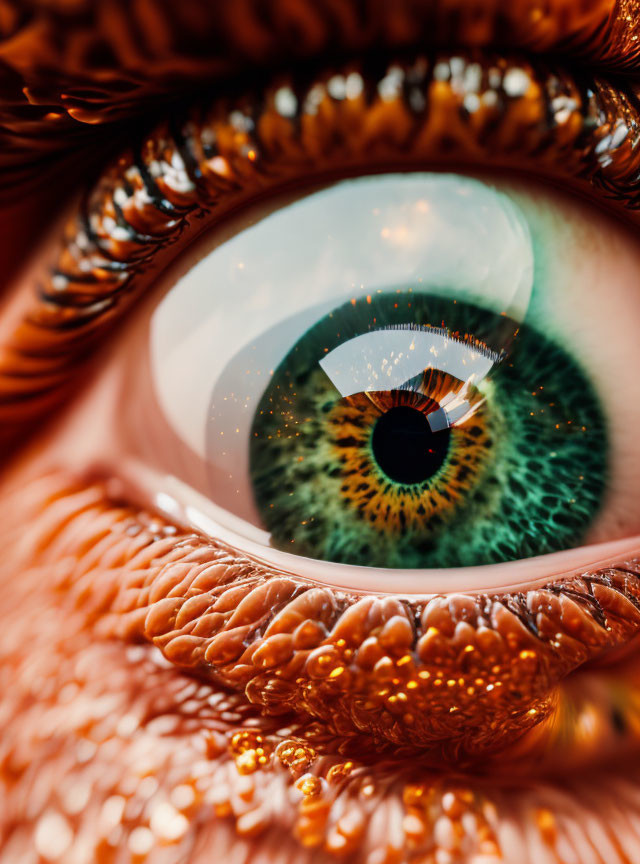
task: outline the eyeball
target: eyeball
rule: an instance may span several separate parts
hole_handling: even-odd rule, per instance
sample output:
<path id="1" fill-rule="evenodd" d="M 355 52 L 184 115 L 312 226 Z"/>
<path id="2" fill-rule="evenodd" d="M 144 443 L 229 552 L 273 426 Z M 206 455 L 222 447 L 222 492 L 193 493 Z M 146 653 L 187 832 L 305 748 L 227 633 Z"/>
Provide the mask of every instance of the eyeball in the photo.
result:
<path id="1" fill-rule="evenodd" d="M 270 211 L 219 244 L 209 238 L 209 248 L 158 303 L 148 325 L 151 386 L 164 420 L 200 466 L 197 479 L 185 477 L 216 506 L 220 519 L 259 543 L 304 557 L 342 564 L 401 569 L 452 568 L 512 561 L 628 535 L 638 527 L 640 513 L 624 509 L 640 467 L 633 461 L 630 428 L 640 410 L 619 388 L 632 369 L 619 345 L 636 352 L 633 330 L 640 322 L 640 304 L 629 300 L 627 283 L 640 255 L 624 228 L 583 203 L 536 184 L 452 174 L 418 172 L 357 177 L 309 192 Z M 616 284 L 605 287 L 596 274 L 610 258 L 611 243 L 620 251 Z M 605 302 L 616 327 L 617 351 L 608 351 L 599 309 Z"/>

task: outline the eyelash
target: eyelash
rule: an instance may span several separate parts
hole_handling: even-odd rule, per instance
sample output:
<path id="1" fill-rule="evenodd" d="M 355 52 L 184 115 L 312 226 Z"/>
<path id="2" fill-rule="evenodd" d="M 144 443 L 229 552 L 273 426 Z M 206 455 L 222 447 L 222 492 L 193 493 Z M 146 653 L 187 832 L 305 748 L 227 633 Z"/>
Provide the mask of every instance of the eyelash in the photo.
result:
<path id="1" fill-rule="evenodd" d="M 586 191 L 591 188 L 632 213 L 640 207 L 638 139 L 628 134 L 640 121 L 636 108 L 625 94 L 601 80 L 582 86 L 568 74 L 535 68 L 528 62 L 470 55 L 395 63 L 376 73 L 353 66 L 319 76 L 304 87 L 293 81 L 277 81 L 259 98 L 244 96 L 192 106 L 181 123 L 161 123 L 141 144 L 123 155 L 106 171 L 66 225 L 56 263 L 37 290 L 37 296 L 0 362 L 0 418 L 3 422 L 3 445 L 14 443 L 28 425 L 62 400 L 75 368 L 93 343 L 174 255 L 172 247 L 181 240 L 185 245 L 227 212 L 263 194 L 306 182 L 409 165 L 446 165 L 522 169 L 567 179 Z"/>
<path id="2" fill-rule="evenodd" d="M 3 55 L 15 75 L 2 108 L 2 141 L 7 141 L 8 165 L 16 166 L 15 138 L 27 157 L 22 180 L 33 177 L 32 152 L 52 152 L 66 142 L 60 132 L 85 134 L 87 125 L 129 117 L 132 105 L 154 103 L 188 81 L 237 76 L 238 70 L 255 64 L 279 62 L 281 58 L 320 56 L 330 51 L 379 51 L 380 42 L 396 45 L 449 46 L 453 33 L 458 44 L 481 48 L 497 43 L 533 53 L 558 53 L 605 64 L 610 71 L 635 71 L 640 50 L 635 31 L 636 17 L 633 2 L 577 4 L 554 0 L 524 11 L 518 3 L 504 5 L 498 0 L 468 7 L 463 3 L 398 2 L 393 4 L 275 0 L 245 0 L 222 10 L 216 5 L 200 4 L 181 6 L 122 4 L 117 26 L 104 27 L 99 3 L 80 4 L 84 14 L 70 17 L 65 7 L 48 3 L 39 11 L 46 26 L 38 28 L 38 4 L 20 12 L 12 6 L 3 25 L 3 39 L 14 46 Z M 11 178 L 2 178 L 7 185 L 17 181 L 13 171 Z M 24 148 L 25 130 L 29 132 L 29 147 Z M 168 81 L 167 69 L 178 73 Z"/>

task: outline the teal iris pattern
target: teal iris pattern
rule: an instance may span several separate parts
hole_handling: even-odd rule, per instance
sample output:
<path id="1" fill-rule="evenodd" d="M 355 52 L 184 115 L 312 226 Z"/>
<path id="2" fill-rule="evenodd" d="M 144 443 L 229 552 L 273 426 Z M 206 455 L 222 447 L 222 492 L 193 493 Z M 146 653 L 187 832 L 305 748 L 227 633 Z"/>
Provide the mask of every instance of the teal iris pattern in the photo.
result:
<path id="1" fill-rule="evenodd" d="M 305 333 L 275 371 L 253 418 L 250 445 L 250 470 L 256 505 L 275 546 L 307 557 L 358 565 L 400 568 L 436 568 L 477 565 L 515 560 L 574 547 L 583 540 L 599 509 L 606 486 L 608 455 L 606 426 L 598 399 L 583 371 L 563 348 L 526 324 L 521 327 L 504 357 L 477 387 L 477 410 L 465 421 L 433 434 L 424 418 L 438 408 L 453 379 L 436 368 L 394 390 L 341 396 L 318 362 L 343 342 L 365 333 L 390 328 L 444 328 L 461 341 L 481 340 L 488 345 L 501 345 L 510 322 L 472 304 L 409 291 L 392 291 L 348 302 L 333 311 Z"/>

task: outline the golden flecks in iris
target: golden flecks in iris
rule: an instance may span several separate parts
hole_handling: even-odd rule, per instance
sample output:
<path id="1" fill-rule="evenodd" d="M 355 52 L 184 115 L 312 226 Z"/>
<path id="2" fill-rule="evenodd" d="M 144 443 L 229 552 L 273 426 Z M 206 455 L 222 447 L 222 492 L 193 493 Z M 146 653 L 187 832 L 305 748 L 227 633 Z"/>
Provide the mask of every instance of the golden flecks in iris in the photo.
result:
<path id="1" fill-rule="evenodd" d="M 377 420 L 390 409 L 400 405 L 414 408 L 427 415 L 436 410 L 445 398 L 460 391 L 464 382 L 437 370 L 425 370 L 419 390 L 399 390 L 359 393 L 336 402 L 328 417 L 328 424 L 335 432 L 332 443 L 333 455 L 337 463 L 342 465 L 341 495 L 370 523 L 386 533 L 402 533 L 430 522 L 439 524 L 454 512 L 458 502 L 478 480 L 490 454 L 490 438 L 487 413 L 481 393 L 473 388 L 466 398 L 471 407 L 469 417 L 451 428 L 449 452 L 441 469 L 424 483 L 403 485 L 390 481 L 377 466 L 370 448 L 370 439 Z"/>

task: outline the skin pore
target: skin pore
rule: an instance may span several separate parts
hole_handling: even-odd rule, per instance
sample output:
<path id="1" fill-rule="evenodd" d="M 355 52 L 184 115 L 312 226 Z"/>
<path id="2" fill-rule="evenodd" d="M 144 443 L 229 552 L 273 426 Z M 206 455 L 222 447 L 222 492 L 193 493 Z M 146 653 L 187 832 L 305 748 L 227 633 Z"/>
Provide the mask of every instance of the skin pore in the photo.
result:
<path id="1" fill-rule="evenodd" d="M 350 589 L 279 567 L 154 509 L 151 491 L 134 493 L 113 465 L 130 455 L 118 440 L 111 460 L 81 460 L 99 447 L 99 433 L 75 421 L 90 412 L 126 344 L 122 329 L 166 269 L 194 239 L 251 201 L 308 183 L 394 168 L 500 169 L 538 173 L 637 220 L 636 51 L 633 4 L 559 2 L 543 9 L 519 3 L 472 8 L 471 3 L 298 3 L 180 4 L 8 4 L 5 19 L 6 95 L 2 101 L 5 220 L 14 233 L 5 265 L 25 268 L 6 290 L 0 321 L 0 432 L 6 465 L 0 490 L 0 610 L 0 863 L 34 862 L 365 862 L 369 864 L 496 862 L 634 862 L 638 846 L 638 669 L 633 650 L 640 621 L 639 549 L 632 548 L 510 587 L 400 594 Z M 108 153 L 40 248 L 41 211 L 76 190 L 68 151 L 92 164 L 105 147 Z M 330 93 L 330 79 L 360 75 L 365 95 L 344 102 Z M 275 96 L 287 86 L 300 104 L 315 107 L 286 116 Z M 55 178 L 44 165 L 58 152 L 67 168 Z M 396 89 L 386 94 L 389 64 L 395 64 Z"/>

